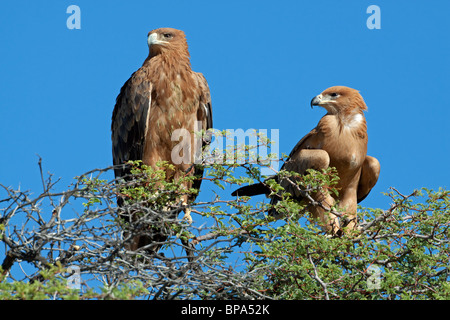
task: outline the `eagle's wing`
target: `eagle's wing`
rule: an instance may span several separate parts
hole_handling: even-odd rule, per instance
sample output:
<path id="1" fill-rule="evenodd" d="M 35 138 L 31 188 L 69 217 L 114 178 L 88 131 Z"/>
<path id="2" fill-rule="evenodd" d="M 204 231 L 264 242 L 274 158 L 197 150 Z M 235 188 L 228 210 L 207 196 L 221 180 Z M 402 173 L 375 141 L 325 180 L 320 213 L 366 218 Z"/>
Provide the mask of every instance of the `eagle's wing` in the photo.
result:
<path id="1" fill-rule="evenodd" d="M 291 172 L 295 172 L 304 175 L 308 169 L 313 169 L 318 170 L 328 168 L 330 161 L 329 155 L 326 151 L 321 149 L 321 135 L 316 128 L 314 128 L 298 142 L 291 152 L 287 160 L 281 169 Z M 298 201 L 302 200 L 303 196 L 302 192 L 294 185 L 292 179 L 288 180 L 284 179 L 279 181 L 280 185 Z M 272 204 L 276 203 L 277 199 L 273 198 Z"/>
<path id="2" fill-rule="evenodd" d="M 361 173 L 357 191 L 357 201 L 358 203 L 362 201 L 367 197 L 371 190 L 375 185 L 378 179 L 380 171 L 380 165 L 379 161 L 375 158 L 367 155 L 361 169 Z"/>
<path id="3" fill-rule="evenodd" d="M 200 93 L 199 106 L 197 112 L 197 121 L 201 121 L 201 127 L 200 129 L 204 131 L 201 147 L 199 150 L 195 150 L 196 154 L 200 156 L 205 147 L 210 144 L 211 140 L 211 132 L 207 132 L 208 130 L 213 128 L 211 99 L 209 87 L 205 78 L 201 73 L 194 72 L 193 76 L 197 82 L 200 88 L 201 94 Z M 199 190 L 201 185 L 204 169 L 203 165 L 198 164 L 194 166 L 194 176 L 198 178 L 193 181 L 193 189 Z"/>
<path id="4" fill-rule="evenodd" d="M 194 73 L 194 77 L 196 78 L 197 82 L 201 88 L 200 105 L 199 111 L 197 115 L 199 121 L 202 121 L 202 129 L 206 131 L 207 130 L 213 128 L 212 117 L 212 112 L 211 99 L 209 87 L 205 78 L 202 73 Z"/>
<path id="5" fill-rule="evenodd" d="M 115 174 L 117 178 L 127 174 L 127 170 L 124 164 L 130 160 L 142 160 L 147 130 L 148 118 L 150 113 L 152 84 L 145 78 L 145 72 L 139 69 L 128 79 L 121 89 L 119 94 L 113 111 L 111 128 L 112 132 L 112 144 L 113 161 L 114 165 L 124 165 L 115 169 Z"/>
<path id="6" fill-rule="evenodd" d="M 289 163 L 295 162 L 298 155 L 302 149 L 309 149 L 314 148 L 315 150 L 316 146 L 315 140 L 317 140 L 317 130 L 318 129 L 314 128 L 299 141 L 294 147 L 291 151 L 285 163 L 281 168 L 281 170 L 295 171 L 293 170 L 295 169 L 290 168 Z"/>

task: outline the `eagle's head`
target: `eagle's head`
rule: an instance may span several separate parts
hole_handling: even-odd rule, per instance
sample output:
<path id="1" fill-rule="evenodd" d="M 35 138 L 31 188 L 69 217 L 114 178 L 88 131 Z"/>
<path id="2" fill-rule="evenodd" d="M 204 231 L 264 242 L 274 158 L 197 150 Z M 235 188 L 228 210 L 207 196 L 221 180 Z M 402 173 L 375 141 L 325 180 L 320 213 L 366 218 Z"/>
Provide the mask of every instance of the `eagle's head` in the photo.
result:
<path id="1" fill-rule="evenodd" d="M 188 47 L 185 35 L 183 31 L 171 28 L 161 28 L 150 31 L 148 34 L 147 41 L 149 48 L 150 52 L 150 56 L 154 56 L 162 53 L 169 52 L 177 52 L 184 55 L 188 54 Z"/>
<path id="2" fill-rule="evenodd" d="M 314 97 L 311 101 L 311 107 L 316 106 L 320 106 L 326 109 L 329 114 L 336 114 L 340 115 L 357 113 L 361 113 L 368 109 L 362 97 L 357 90 L 348 87 L 342 86 L 334 86 L 325 90 L 320 94 Z"/>

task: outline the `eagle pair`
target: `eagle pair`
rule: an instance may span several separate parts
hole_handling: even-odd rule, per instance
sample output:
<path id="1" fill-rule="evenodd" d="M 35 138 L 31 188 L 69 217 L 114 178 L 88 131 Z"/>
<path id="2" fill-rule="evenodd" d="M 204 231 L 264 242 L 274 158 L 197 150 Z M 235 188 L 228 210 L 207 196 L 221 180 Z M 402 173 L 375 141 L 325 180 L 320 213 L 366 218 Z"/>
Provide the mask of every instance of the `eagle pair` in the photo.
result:
<path id="1" fill-rule="evenodd" d="M 112 118 L 112 151 L 116 178 L 122 177 L 128 173 L 123 164 L 131 160 L 141 160 L 145 164 L 154 168 L 159 161 L 167 161 L 174 165 L 174 169 L 167 173 L 167 179 L 175 181 L 189 173 L 198 178 L 185 184 L 199 190 L 203 171 L 202 166 L 193 166 L 196 151 L 194 134 L 182 141 L 185 145 L 184 152 L 189 152 L 188 161 L 174 161 L 174 149 L 181 141 L 173 141 L 173 135 L 176 130 L 184 129 L 190 132 L 212 129 L 212 118 L 211 99 L 208 84 L 202 74 L 192 71 L 186 38 L 183 31 L 170 28 L 161 28 L 148 32 L 149 54 L 142 66 L 125 82 L 117 98 Z M 340 178 L 336 187 L 339 191 L 338 196 L 327 192 L 317 193 L 309 201 L 308 210 L 330 234 L 337 234 L 343 230 L 338 216 L 330 212 L 331 207 L 337 203 L 337 207 L 341 208 L 347 217 L 347 229 L 353 229 L 357 226 L 356 216 L 357 204 L 367 196 L 377 181 L 380 169 L 379 162 L 374 158 L 366 155 L 368 142 L 366 121 L 363 113 L 367 108 L 363 99 L 357 90 L 342 86 L 335 86 L 327 89 L 312 99 L 311 106 L 320 106 L 326 109 L 327 114 L 321 118 L 317 126 L 300 140 L 290 154 L 282 169 L 304 174 L 308 168 L 317 170 L 335 167 Z M 232 195 L 247 195 L 268 194 L 270 189 L 262 182 L 237 189 Z M 297 200 L 302 200 L 303 196 L 290 179 L 280 179 L 279 184 Z M 134 250 L 155 240 L 150 237 L 136 236 L 130 247 Z M 194 200 L 195 196 L 184 196 L 182 200 L 185 205 Z M 197 148 L 202 148 L 209 142 L 206 138 Z M 184 212 L 189 220 L 190 212 Z"/>

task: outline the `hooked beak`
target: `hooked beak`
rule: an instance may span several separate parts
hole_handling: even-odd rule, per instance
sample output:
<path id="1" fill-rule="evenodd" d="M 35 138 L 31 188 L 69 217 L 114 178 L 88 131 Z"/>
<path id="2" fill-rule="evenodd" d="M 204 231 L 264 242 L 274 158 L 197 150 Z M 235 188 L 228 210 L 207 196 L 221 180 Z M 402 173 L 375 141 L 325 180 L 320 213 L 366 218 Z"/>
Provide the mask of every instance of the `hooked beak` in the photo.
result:
<path id="1" fill-rule="evenodd" d="M 152 45 L 160 45 L 168 43 L 166 41 L 158 40 L 158 34 L 156 33 L 151 33 L 148 37 L 148 46 L 150 47 Z"/>
<path id="2" fill-rule="evenodd" d="M 320 105 L 322 101 L 322 94 L 320 94 L 316 96 L 311 100 L 310 106 L 311 104 L 311 108 L 313 108 L 313 106 L 320 106 Z"/>

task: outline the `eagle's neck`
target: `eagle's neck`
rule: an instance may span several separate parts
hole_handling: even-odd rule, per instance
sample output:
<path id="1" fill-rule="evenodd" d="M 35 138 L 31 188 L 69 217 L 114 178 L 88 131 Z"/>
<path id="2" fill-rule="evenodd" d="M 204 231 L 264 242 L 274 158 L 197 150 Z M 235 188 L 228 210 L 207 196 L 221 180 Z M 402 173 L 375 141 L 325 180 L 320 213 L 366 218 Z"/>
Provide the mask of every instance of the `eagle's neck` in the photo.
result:
<path id="1" fill-rule="evenodd" d="M 187 99 L 191 99 L 194 95 L 193 89 L 196 85 L 194 80 L 188 55 L 182 55 L 172 52 L 174 54 L 158 54 L 145 61 L 143 67 L 148 70 L 149 79 L 153 86 L 153 91 L 158 96 L 152 97 L 158 100 L 163 104 L 169 100 L 167 99 L 174 99 L 178 100 L 178 103 L 183 104 Z"/>
<path id="2" fill-rule="evenodd" d="M 367 130 L 365 117 L 362 113 L 358 112 L 356 113 L 355 113 L 340 115 L 339 120 L 340 125 L 345 129 L 354 130 Z"/>
<path id="3" fill-rule="evenodd" d="M 318 128 L 325 136 L 330 137 L 337 139 L 341 139 L 342 135 L 347 136 L 349 135 L 356 139 L 360 139 L 367 140 L 367 124 L 364 116 L 362 112 L 353 112 L 355 113 L 337 114 L 328 114 L 323 117 L 319 123 Z"/>
<path id="4" fill-rule="evenodd" d="M 159 51 L 153 54 L 151 50 L 149 55 L 144 62 L 143 66 L 150 65 L 148 64 L 155 65 L 157 68 L 159 64 L 160 65 L 167 68 L 164 70 L 175 70 L 177 71 L 190 70 L 191 68 L 189 53 L 184 53 L 179 50 L 170 50 L 166 51 Z"/>

